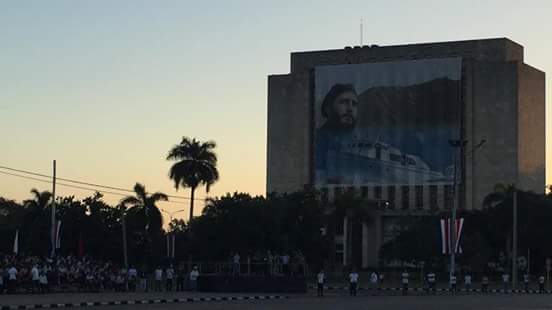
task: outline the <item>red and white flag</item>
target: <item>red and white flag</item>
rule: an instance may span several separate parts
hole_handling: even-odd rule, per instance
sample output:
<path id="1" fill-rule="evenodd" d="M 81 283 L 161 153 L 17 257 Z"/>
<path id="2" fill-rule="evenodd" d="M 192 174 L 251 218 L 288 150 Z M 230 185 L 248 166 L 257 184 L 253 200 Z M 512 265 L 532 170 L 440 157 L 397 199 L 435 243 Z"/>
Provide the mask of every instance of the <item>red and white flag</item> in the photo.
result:
<path id="1" fill-rule="evenodd" d="M 452 246 L 451 225 L 451 219 L 440 219 L 441 232 L 442 254 L 450 254 Z M 454 247 L 456 253 L 462 253 L 462 249 L 460 245 L 460 241 L 463 228 L 464 218 L 459 218 L 461 219 L 456 219 L 456 223 L 455 227 L 456 233 L 456 241 Z"/>

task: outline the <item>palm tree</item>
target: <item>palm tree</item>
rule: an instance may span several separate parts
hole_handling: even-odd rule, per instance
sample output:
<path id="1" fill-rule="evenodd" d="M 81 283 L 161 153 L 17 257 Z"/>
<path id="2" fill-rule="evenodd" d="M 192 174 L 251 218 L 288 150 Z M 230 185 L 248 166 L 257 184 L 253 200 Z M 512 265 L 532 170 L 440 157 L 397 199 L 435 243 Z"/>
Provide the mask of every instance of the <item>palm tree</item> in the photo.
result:
<path id="1" fill-rule="evenodd" d="M 202 143 L 194 138 L 191 140 L 187 137 L 183 137 L 181 142 L 173 147 L 169 152 L 166 160 L 173 160 L 178 161 L 170 168 L 169 177 L 175 182 L 175 188 L 178 190 L 180 186 L 191 189 L 190 210 L 189 221 L 193 216 L 195 191 L 198 186 L 202 185 L 206 185 L 206 191 L 209 192 L 210 186 L 214 184 L 219 178 L 219 174 L 217 168 L 217 157 L 213 150 L 214 150 L 217 144 L 213 141 L 209 141 Z"/>
<path id="2" fill-rule="evenodd" d="M 132 206 L 130 207 L 129 212 L 135 213 L 143 215 L 146 222 L 146 229 L 148 232 L 153 225 L 154 231 L 162 228 L 162 216 L 160 211 L 156 204 L 159 201 L 168 201 L 168 197 L 166 194 L 159 192 L 154 193 L 150 195 L 146 192 L 145 186 L 137 182 L 134 187 L 135 196 L 127 196 L 121 200 L 120 205 L 124 208 L 128 205 Z"/>
<path id="3" fill-rule="evenodd" d="M 24 203 L 26 207 L 37 210 L 44 210 L 48 205 L 52 196 L 51 192 L 46 191 L 40 192 L 36 189 L 33 188 L 30 192 L 33 194 L 33 198 L 29 200 L 25 200 Z"/>

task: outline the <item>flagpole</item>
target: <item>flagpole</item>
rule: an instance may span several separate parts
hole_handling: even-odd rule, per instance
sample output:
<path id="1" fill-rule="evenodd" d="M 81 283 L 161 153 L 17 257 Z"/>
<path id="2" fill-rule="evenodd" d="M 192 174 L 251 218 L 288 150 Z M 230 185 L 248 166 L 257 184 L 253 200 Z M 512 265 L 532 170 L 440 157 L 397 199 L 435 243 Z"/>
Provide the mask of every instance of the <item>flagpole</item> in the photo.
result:
<path id="1" fill-rule="evenodd" d="M 56 208 L 55 203 L 56 191 L 56 160 L 53 160 L 53 172 L 52 193 L 52 200 L 51 221 L 51 255 L 52 259 L 55 255 L 56 249 Z"/>

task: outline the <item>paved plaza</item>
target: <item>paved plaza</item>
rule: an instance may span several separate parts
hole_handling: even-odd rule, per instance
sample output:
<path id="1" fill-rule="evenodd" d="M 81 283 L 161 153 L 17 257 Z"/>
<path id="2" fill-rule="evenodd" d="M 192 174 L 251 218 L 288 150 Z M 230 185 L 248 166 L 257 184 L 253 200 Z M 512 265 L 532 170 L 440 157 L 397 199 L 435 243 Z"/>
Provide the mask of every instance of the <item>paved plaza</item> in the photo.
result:
<path id="1" fill-rule="evenodd" d="M 402 296 L 397 292 L 382 292 L 376 295 L 361 293 L 356 297 L 349 297 L 343 292 L 330 292 L 323 298 L 314 297 L 312 292 L 305 294 L 287 294 L 285 299 L 267 299 L 271 296 L 284 296 L 280 294 L 224 294 L 202 293 L 166 293 L 130 294 L 118 293 L 29 295 L 0 295 L 0 305 L 16 306 L 12 309 L 23 309 L 27 306 L 42 304 L 61 303 L 99 302 L 131 300 L 151 300 L 156 302 L 147 304 L 88 306 L 79 307 L 71 306 L 71 308 L 94 309 L 193 309 L 308 309 L 318 310 L 327 309 L 382 309 L 386 310 L 401 309 L 444 309 L 448 310 L 463 309 L 552 309 L 552 295 L 548 294 L 541 295 L 533 294 L 461 294 L 453 295 L 442 293 L 436 295 L 412 294 L 408 296 Z M 261 295 L 263 299 L 252 299 Z M 173 302 L 178 298 L 183 302 Z M 28 309 L 38 308 L 35 306 Z"/>

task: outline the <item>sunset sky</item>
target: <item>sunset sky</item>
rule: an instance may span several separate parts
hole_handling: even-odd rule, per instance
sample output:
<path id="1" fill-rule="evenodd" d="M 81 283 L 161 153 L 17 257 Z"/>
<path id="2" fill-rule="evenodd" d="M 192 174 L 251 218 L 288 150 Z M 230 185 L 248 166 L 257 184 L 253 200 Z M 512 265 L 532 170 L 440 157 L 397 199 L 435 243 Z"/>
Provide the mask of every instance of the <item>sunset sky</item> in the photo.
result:
<path id="1" fill-rule="evenodd" d="M 364 43 L 386 45 L 499 37 L 507 37 L 525 46 L 525 62 L 548 73 L 546 98 L 548 116 L 552 85 L 552 0 L 519 1 L 507 0 L 479 1 L 275 1 L 106 1 L 41 1 L 7 0 L 0 3 L 0 165 L 50 175 L 53 158 L 58 161 L 58 176 L 78 180 L 131 189 L 136 181 L 144 183 L 148 191 L 162 191 L 170 195 L 189 196 L 187 189 L 176 192 L 167 175 L 171 163 L 165 160 L 168 150 L 184 136 L 216 141 L 219 160 L 220 180 L 212 189 L 210 196 L 238 191 L 264 195 L 266 167 L 267 75 L 289 72 L 289 53 L 295 51 L 333 49 L 359 44 L 359 21 L 364 18 Z M 0 196 L 20 201 L 29 197 L 29 189 L 51 190 L 51 185 L 0 173 Z M 59 186 L 57 195 L 82 197 L 92 192 Z M 188 208 L 188 202 L 173 202 L 159 205 L 168 212 Z M 120 200 L 120 196 L 106 194 L 105 200 L 113 204 Z M 552 164 L 552 152 L 547 151 L 547 164 Z M 547 183 L 552 183 L 550 169 L 547 169 Z M 203 187 L 196 195 L 205 197 Z M 547 122 L 547 137 L 552 128 Z M 201 206 L 194 213 L 201 214 Z"/>

